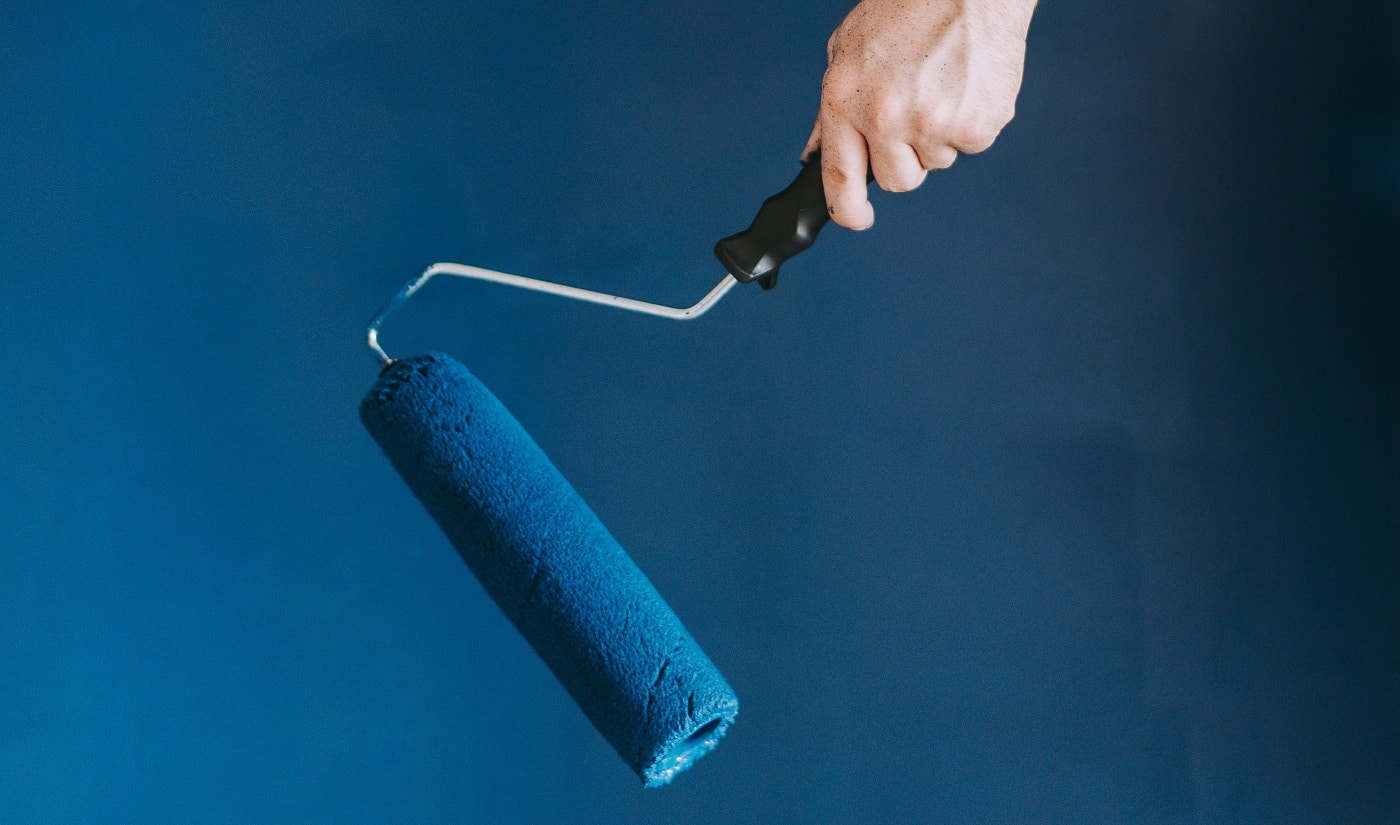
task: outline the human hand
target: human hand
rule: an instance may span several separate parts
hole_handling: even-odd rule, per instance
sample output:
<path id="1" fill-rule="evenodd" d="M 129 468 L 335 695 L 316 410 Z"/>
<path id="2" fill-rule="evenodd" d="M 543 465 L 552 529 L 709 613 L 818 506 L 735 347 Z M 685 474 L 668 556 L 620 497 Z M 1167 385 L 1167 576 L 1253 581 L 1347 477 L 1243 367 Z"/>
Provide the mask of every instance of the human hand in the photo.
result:
<path id="1" fill-rule="evenodd" d="M 1026 37 L 1036 0 L 860 0 L 827 42 L 829 63 L 823 81 L 819 117 L 801 157 L 821 148 L 824 187 L 832 220 L 851 229 L 868 229 L 875 215 L 866 193 L 868 167 L 883 190 L 900 193 L 919 187 L 929 170 L 948 168 L 960 153 L 976 153 L 988 148 L 1012 117 L 1022 77 Z"/>

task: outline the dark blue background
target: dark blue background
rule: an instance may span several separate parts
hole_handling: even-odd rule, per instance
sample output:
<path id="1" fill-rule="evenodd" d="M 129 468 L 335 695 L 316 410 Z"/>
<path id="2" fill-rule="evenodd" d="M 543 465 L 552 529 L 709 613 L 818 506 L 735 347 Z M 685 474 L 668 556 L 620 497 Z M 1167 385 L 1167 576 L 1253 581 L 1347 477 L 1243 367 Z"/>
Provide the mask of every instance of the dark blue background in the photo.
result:
<path id="1" fill-rule="evenodd" d="M 436 283 L 385 329 L 390 353 L 445 349 L 471 366 L 513 410 L 651 576 L 739 691 L 744 709 L 727 742 L 669 789 L 645 792 L 486 597 L 356 421 L 357 402 L 376 374 L 361 334 L 370 313 L 430 261 L 457 260 L 675 304 L 692 302 L 719 277 L 708 248 L 792 176 L 815 109 L 826 39 L 847 3 L 336 3 L 3 3 L 0 7 L 0 275 L 5 372 L 0 421 L 0 820 L 7 823 L 786 822 L 1379 823 L 1400 819 L 1397 242 L 1400 207 L 1397 17 L 1385 4 L 1049 2 L 1036 16 L 1018 116 L 992 150 L 937 174 L 914 195 L 874 195 L 879 219 L 864 235 L 831 228 L 771 294 L 744 287 L 699 321 L 683 325 L 469 283 Z"/>

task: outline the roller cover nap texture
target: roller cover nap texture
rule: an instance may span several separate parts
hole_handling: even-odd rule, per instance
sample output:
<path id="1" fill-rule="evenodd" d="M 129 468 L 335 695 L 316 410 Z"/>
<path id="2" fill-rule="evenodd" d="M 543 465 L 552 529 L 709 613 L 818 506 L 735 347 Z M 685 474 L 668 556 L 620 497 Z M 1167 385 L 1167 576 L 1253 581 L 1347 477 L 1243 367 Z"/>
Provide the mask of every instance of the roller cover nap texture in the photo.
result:
<path id="1" fill-rule="evenodd" d="M 737 713 L 737 696 L 657 591 L 502 403 L 456 360 L 437 352 L 397 362 L 387 369 L 361 404 L 361 418 L 381 448 L 503 611 L 537 651 L 600 732 L 649 787 L 663 785 L 715 746 Z"/>

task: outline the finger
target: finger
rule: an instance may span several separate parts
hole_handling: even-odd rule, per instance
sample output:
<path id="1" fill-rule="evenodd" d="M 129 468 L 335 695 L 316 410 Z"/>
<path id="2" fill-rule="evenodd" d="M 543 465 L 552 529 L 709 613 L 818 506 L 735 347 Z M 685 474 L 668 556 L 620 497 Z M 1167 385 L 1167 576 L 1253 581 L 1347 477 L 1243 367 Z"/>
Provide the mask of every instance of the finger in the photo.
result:
<path id="1" fill-rule="evenodd" d="M 811 153 L 820 148 L 821 142 L 821 120 L 818 116 L 811 133 L 800 156 L 800 160 L 804 163 L 806 163 Z"/>
<path id="2" fill-rule="evenodd" d="M 947 142 L 959 152 L 965 154 L 974 154 L 984 151 L 990 147 L 996 139 L 1001 129 L 995 126 L 998 121 L 986 118 L 979 118 L 955 132 Z"/>
<path id="3" fill-rule="evenodd" d="M 880 187 L 889 192 L 906 192 L 917 188 L 924 180 L 927 173 L 913 147 L 901 142 L 887 142 L 870 147 L 870 167 Z"/>
<path id="4" fill-rule="evenodd" d="M 921 165 L 925 170 L 933 171 L 945 169 L 951 166 L 957 158 L 958 152 L 952 147 L 945 144 L 939 143 L 914 147 Z"/>
<path id="5" fill-rule="evenodd" d="M 868 154 L 864 137 L 852 127 L 844 124 L 834 128 L 829 125 L 823 129 L 822 173 L 824 187 L 830 215 L 835 222 L 848 228 L 859 230 L 868 228 L 874 221 L 873 207 L 867 199 L 867 182 Z"/>

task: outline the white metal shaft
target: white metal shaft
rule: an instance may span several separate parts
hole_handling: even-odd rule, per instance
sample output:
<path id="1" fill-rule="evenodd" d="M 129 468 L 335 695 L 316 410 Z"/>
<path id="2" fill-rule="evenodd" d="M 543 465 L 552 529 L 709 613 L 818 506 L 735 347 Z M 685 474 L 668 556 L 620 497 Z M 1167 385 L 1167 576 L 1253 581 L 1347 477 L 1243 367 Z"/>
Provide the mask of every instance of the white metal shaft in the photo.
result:
<path id="1" fill-rule="evenodd" d="M 671 307 L 536 279 L 455 263 L 434 263 L 416 278 L 406 284 L 370 321 L 367 334 L 368 345 L 384 367 L 393 362 L 378 343 L 378 330 L 388 315 L 406 301 L 436 275 L 443 274 L 491 282 L 631 311 L 676 320 L 689 320 L 704 314 L 738 282 L 732 275 L 726 274 L 713 289 L 692 306 L 683 308 Z"/>

